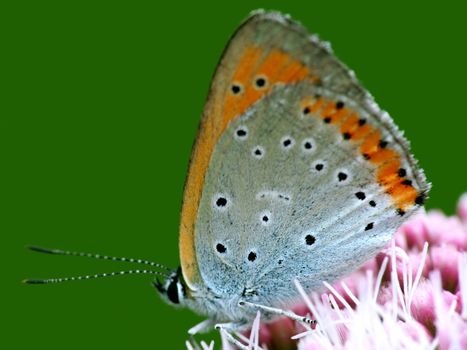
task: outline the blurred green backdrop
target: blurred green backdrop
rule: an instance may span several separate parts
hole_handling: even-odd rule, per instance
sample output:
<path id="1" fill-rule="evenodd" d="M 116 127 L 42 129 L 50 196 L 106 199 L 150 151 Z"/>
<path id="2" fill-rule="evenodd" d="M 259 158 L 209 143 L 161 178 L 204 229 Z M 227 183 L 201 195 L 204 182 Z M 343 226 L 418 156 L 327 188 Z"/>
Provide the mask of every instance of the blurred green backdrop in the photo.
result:
<path id="1" fill-rule="evenodd" d="M 339 3 L 327 1 L 237 1 L 227 2 L 82 2 L 26 1 L 0 5 L 3 63 L 1 67 L 2 100 L 1 115 L 3 180 L 2 185 L 2 310 L 3 328 L 0 344 L 3 349 L 88 349 L 183 348 L 187 329 L 202 319 L 187 310 L 175 310 L 161 301 L 150 284 L 151 276 L 136 276 L 50 286 L 27 286 L 19 283 L 24 277 L 48 277 L 118 270 L 126 265 L 82 259 L 32 254 L 22 248 L 27 244 L 147 258 L 172 266 L 178 266 L 178 222 L 183 185 L 192 145 L 212 74 L 226 42 L 236 27 L 251 10 L 260 7 L 285 11 L 331 43 L 338 56 L 351 67 L 383 108 L 387 109 L 412 142 L 412 149 L 434 186 L 427 206 L 453 213 L 457 198 L 467 187 L 465 170 L 467 161 L 465 95 L 467 78 L 465 40 L 465 10 L 453 0 L 430 6 L 427 2 L 391 1 L 384 4 L 371 1 L 347 1 Z"/>

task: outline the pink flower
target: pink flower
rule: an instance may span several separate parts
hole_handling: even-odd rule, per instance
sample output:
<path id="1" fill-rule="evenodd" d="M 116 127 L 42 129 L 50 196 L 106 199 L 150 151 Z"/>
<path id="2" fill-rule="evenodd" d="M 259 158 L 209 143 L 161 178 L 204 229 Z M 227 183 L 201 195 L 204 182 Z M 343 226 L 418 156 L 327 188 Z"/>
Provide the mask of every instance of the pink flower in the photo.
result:
<path id="1" fill-rule="evenodd" d="M 427 226 L 425 220 L 425 214 L 420 214 L 408 222 L 402 225 L 397 234 L 395 238 L 396 240 L 396 244 L 402 248 L 406 249 L 410 249 L 415 248 L 421 251 L 425 242 L 429 240 L 429 236 Z"/>
<path id="2" fill-rule="evenodd" d="M 464 223 L 467 222 L 467 193 L 464 193 L 461 197 L 458 203 L 457 211 L 458 215 L 460 218 Z"/>
<path id="3" fill-rule="evenodd" d="M 411 306 L 411 312 L 413 317 L 419 322 L 424 325 L 429 329 L 432 329 L 437 316 L 435 308 L 433 293 L 433 286 L 430 280 L 425 280 L 419 285 L 414 294 L 414 297 Z M 445 307 L 449 307 L 454 302 L 458 300 L 457 296 L 446 290 L 440 291 L 441 295 L 441 299 Z"/>
<path id="4" fill-rule="evenodd" d="M 461 220 L 457 217 L 446 217 L 443 213 L 436 211 L 431 211 L 426 218 L 426 222 L 430 243 L 436 245 L 450 244 L 463 251 L 467 250 L 467 235 L 466 226 L 462 224 Z"/>
<path id="5" fill-rule="evenodd" d="M 447 245 L 431 247 L 431 253 L 430 253 L 433 263 L 433 268 L 438 270 L 441 274 L 442 282 L 444 289 L 455 292 L 457 288 L 458 284 L 458 273 L 459 275 L 458 266 L 458 261 L 461 255 L 461 252 L 453 246 Z"/>

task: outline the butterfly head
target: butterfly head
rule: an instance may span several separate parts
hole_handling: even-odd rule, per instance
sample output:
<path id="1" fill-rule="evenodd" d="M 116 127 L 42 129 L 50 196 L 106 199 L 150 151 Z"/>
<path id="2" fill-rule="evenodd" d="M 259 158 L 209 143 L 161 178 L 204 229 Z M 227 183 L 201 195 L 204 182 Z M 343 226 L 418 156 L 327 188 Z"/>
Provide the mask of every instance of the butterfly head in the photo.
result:
<path id="1" fill-rule="evenodd" d="M 184 282 L 180 267 L 168 275 L 165 279 L 166 280 L 160 281 L 158 277 L 153 283 L 154 286 L 161 296 L 166 302 L 175 306 L 179 306 L 183 305 L 187 295 L 187 290 L 186 285 Z"/>

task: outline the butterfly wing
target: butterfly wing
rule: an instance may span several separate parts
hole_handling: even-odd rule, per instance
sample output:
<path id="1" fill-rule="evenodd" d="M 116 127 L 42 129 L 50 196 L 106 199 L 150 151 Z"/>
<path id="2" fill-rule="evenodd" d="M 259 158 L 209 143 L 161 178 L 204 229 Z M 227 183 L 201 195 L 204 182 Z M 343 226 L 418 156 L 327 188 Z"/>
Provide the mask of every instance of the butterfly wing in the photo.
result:
<path id="1" fill-rule="evenodd" d="M 292 278 L 298 278 L 306 287 L 315 288 L 324 280 L 332 280 L 362 263 L 384 246 L 400 224 L 421 205 L 429 187 L 409 151 L 407 142 L 387 114 L 380 110 L 349 69 L 337 60 L 328 47 L 298 24 L 277 13 L 257 12 L 245 21 L 230 41 L 215 73 L 191 161 L 185 189 L 180 231 L 180 250 L 183 274 L 188 285 L 194 290 L 205 286 L 219 295 L 248 295 L 264 303 L 274 304 L 290 295 Z"/>

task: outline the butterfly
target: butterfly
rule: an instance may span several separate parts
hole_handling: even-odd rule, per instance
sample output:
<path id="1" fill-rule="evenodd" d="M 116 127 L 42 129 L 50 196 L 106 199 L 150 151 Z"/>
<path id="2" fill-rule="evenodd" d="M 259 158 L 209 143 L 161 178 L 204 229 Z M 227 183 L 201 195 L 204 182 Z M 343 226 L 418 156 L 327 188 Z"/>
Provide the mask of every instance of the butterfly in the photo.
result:
<path id="1" fill-rule="evenodd" d="M 246 326 L 260 309 L 268 320 L 283 314 L 304 323 L 311 321 L 285 310 L 300 296 L 294 286 L 295 279 L 308 291 L 320 290 L 323 281 L 332 282 L 357 268 L 384 248 L 399 226 L 423 205 L 430 187 L 412 155 L 407 141 L 387 113 L 381 110 L 350 69 L 337 59 L 328 45 L 289 17 L 276 12 L 259 10 L 252 13 L 238 28 L 228 43 L 214 75 L 191 158 L 184 192 L 179 234 L 180 269 L 168 270 L 162 265 L 148 261 L 32 247 L 33 250 L 54 254 L 77 255 L 150 265 L 160 270 L 134 270 L 101 275 L 41 280 L 27 280 L 28 283 L 49 283 L 131 273 L 148 273 L 163 276 L 163 281 L 155 280 L 154 285 L 167 302 L 188 308 L 208 317 L 206 321 L 190 330 L 192 334 L 217 326 L 226 332 L 232 342 L 237 342 L 230 332 Z"/>

